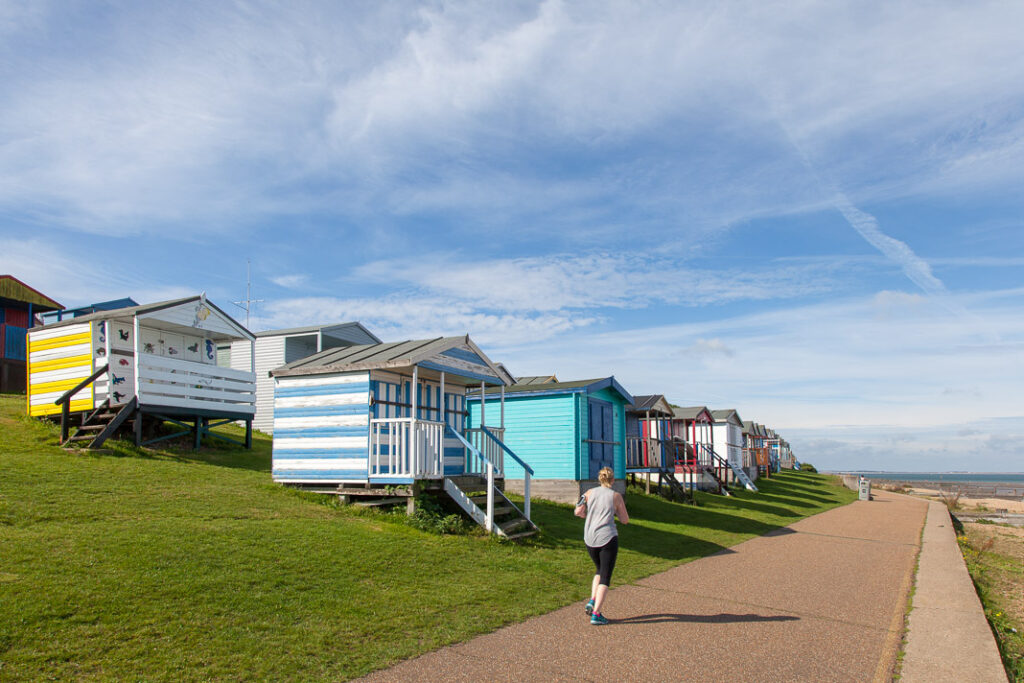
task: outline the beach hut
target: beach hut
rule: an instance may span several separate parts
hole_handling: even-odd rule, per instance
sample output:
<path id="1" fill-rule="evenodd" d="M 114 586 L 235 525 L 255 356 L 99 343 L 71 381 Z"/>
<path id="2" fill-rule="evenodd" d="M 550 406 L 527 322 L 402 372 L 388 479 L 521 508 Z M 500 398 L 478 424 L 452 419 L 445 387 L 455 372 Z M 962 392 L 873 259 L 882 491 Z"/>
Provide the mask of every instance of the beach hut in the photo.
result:
<path id="1" fill-rule="evenodd" d="M 770 476 L 771 472 L 769 455 L 766 442 L 767 438 L 767 433 L 763 425 L 750 421 L 744 421 L 744 429 L 745 449 L 758 475 Z"/>
<path id="2" fill-rule="evenodd" d="M 728 464 L 715 454 L 713 425 L 714 419 L 709 409 L 705 405 L 673 408 L 672 431 L 674 440 L 679 444 L 676 466 L 677 476 L 684 484 L 698 488 L 714 490 L 727 495 L 727 476 Z"/>
<path id="3" fill-rule="evenodd" d="M 502 491 L 508 468 L 526 473 L 527 483 L 532 471 L 501 438 L 500 430 L 468 429 L 466 395 L 470 388 L 506 387 L 514 380 L 493 362 L 466 335 L 391 343 L 376 343 L 328 349 L 274 369 L 274 435 L 272 477 L 275 482 L 342 495 L 344 500 L 363 499 L 363 503 L 405 501 L 412 510 L 416 495 L 424 490 L 448 496 L 478 523 L 500 535 L 515 537 L 533 533 L 528 492 L 522 509 L 505 498 Z"/>
<path id="4" fill-rule="evenodd" d="M 742 467 L 743 436 L 742 435 L 743 423 L 736 409 L 711 410 L 712 419 L 712 435 L 715 452 L 735 466 Z"/>
<path id="5" fill-rule="evenodd" d="M 729 482 L 739 482 L 749 490 L 758 491 L 750 475 L 743 467 L 744 453 L 743 422 L 738 413 L 735 409 L 711 410 L 713 421 L 712 425 L 713 449 L 715 455 L 724 459 L 730 467 L 726 473 Z"/>
<path id="6" fill-rule="evenodd" d="M 251 422 L 255 409 L 255 375 L 253 369 L 235 370 L 216 366 L 216 345 L 240 339 L 252 344 L 252 334 L 202 295 L 155 303 L 94 312 L 36 328 L 28 332 L 29 357 L 28 412 L 34 416 L 61 415 L 62 443 L 83 442 L 96 448 L 129 421 L 133 424 L 136 444 L 143 445 L 192 432 L 197 449 L 205 434 L 225 438 L 208 430 L 235 420 L 246 422 L 246 446 L 251 446 Z M 152 434 L 163 421 L 175 424 L 185 430 L 174 434 Z M 69 439 L 70 416 L 81 413 L 81 425 Z"/>
<path id="7" fill-rule="evenodd" d="M 672 440 L 671 423 L 673 408 L 663 395 L 643 395 L 634 397 L 633 403 L 627 407 L 625 424 L 626 440 L 626 471 L 635 480 L 638 475 L 644 480 L 646 489 L 650 492 L 651 474 L 657 474 L 659 486 L 665 480 L 675 481 L 675 445 Z"/>
<path id="8" fill-rule="evenodd" d="M 621 492 L 625 491 L 625 409 L 634 399 L 613 377 L 537 384 L 516 384 L 505 389 L 503 401 L 497 388 L 485 391 L 486 406 L 477 392 L 468 399 L 470 424 L 474 427 L 496 424 L 503 435 L 503 441 L 533 466 L 532 491 L 535 496 L 562 502 L 576 502 L 582 492 L 596 485 L 599 470 L 606 466 L 612 467 L 616 478 L 615 488 Z M 522 469 L 512 465 L 506 471 L 506 488 L 517 492 L 523 490 L 525 482 Z"/>
<path id="9" fill-rule="evenodd" d="M 63 308 L 60 304 L 11 275 L 0 275 L 0 393 L 21 393 L 26 392 L 27 330 L 33 326 L 41 313 Z"/>
<path id="10" fill-rule="evenodd" d="M 237 340 L 218 349 L 218 365 L 244 370 L 254 366 L 257 379 L 256 402 L 256 411 L 253 421 L 254 428 L 267 433 L 273 432 L 274 381 L 270 374 L 271 370 L 326 350 L 361 345 L 380 343 L 380 339 L 358 322 L 347 322 L 337 324 L 312 326 L 256 332 L 254 348 L 244 340 Z M 256 356 L 253 362 L 252 352 Z"/>

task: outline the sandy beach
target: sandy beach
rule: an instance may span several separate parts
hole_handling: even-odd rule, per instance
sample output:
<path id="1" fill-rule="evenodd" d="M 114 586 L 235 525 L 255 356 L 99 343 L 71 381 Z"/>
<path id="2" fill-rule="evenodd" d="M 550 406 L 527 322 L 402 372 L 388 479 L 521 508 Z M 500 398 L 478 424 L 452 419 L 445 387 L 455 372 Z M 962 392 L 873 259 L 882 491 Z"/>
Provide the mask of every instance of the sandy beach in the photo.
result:
<path id="1" fill-rule="evenodd" d="M 958 501 L 958 506 L 964 510 L 987 511 L 1005 511 L 1011 513 L 1024 513 L 1024 501 L 1003 498 L 981 497 L 974 498 L 961 495 Z M 941 501 L 940 491 L 936 489 L 912 487 L 905 491 L 910 494 L 927 498 L 934 500 Z"/>

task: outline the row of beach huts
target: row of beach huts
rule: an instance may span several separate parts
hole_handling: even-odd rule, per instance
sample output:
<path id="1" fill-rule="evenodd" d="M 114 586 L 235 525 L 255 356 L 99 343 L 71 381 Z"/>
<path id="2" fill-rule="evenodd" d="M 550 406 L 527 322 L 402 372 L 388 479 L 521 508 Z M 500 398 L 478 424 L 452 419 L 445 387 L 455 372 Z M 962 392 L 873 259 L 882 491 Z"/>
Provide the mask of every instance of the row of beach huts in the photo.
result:
<path id="1" fill-rule="evenodd" d="M 532 497 L 572 503 L 593 484 L 601 467 L 612 467 L 621 491 L 629 479 L 649 489 L 686 499 L 697 488 L 729 495 L 730 486 L 756 490 L 756 479 L 798 465 L 786 441 L 768 426 L 743 420 L 736 410 L 673 406 L 664 395 L 633 395 L 611 374 L 585 379 L 517 375 L 487 356 L 468 335 L 385 343 L 358 322 L 252 333 L 202 295 L 143 305 L 128 298 L 70 310 L 8 274 L 0 276 L 0 348 L 4 348 L 1 391 L 25 391 L 28 414 L 60 420 L 63 444 L 96 448 L 116 433 L 131 434 L 139 446 L 186 436 L 198 447 L 205 438 L 228 438 L 212 428 L 231 423 L 245 424 L 244 445 L 251 446 L 253 428 L 273 434 L 272 480 L 368 504 L 405 504 L 412 510 L 419 493 L 447 495 L 471 517 L 492 532 L 515 539 L 535 532 L 529 507 Z"/>

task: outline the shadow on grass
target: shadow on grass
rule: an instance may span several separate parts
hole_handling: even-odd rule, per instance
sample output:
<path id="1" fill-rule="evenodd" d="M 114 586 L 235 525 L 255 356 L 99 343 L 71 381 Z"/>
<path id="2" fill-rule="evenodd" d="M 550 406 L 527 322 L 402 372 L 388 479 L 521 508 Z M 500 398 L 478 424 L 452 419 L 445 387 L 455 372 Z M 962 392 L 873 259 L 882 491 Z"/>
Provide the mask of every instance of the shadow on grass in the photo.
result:
<path id="1" fill-rule="evenodd" d="M 800 513 L 785 507 L 776 505 L 772 505 L 761 502 L 756 502 L 749 498 L 733 496 L 730 507 L 751 510 L 782 517 L 801 517 Z M 759 494 L 749 494 L 752 496 Z"/>
<path id="2" fill-rule="evenodd" d="M 620 619 L 609 620 L 614 624 L 640 623 L 645 624 L 675 622 L 716 624 L 714 623 L 773 622 L 796 621 L 800 617 L 785 615 L 732 614 L 724 613 L 709 615 L 701 615 L 662 613 L 656 614 L 641 615 Z"/>
<path id="3" fill-rule="evenodd" d="M 271 437 L 254 432 L 252 449 L 208 436 L 204 438 L 198 451 L 192 449 L 193 436 L 186 435 L 138 448 L 130 438 L 111 439 L 104 444 L 103 448 L 96 451 L 84 451 L 84 453 L 98 457 L 138 458 L 160 460 L 172 460 L 187 463 L 202 464 L 270 473 L 272 468 Z M 237 441 L 244 441 L 244 429 L 233 428 L 213 430 Z"/>
<path id="4" fill-rule="evenodd" d="M 670 502 L 653 495 L 632 494 L 628 504 L 631 520 L 630 525 L 619 525 L 620 549 L 676 562 L 706 556 L 721 552 L 732 552 L 724 545 L 699 538 L 684 532 L 698 530 L 715 530 L 738 537 L 747 536 L 759 536 L 785 529 L 784 521 L 777 523 L 717 510 Z M 572 515 L 572 506 L 535 499 L 532 504 L 532 517 L 542 531 L 530 544 L 550 548 L 582 548 L 583 520 Z M 770 514 L 780 517 L 801 517 L 797 513 L 770 505 L 755 504 L 730 498 L 725 500 L 731 508 L 747 510 L 760 515 Z"/>

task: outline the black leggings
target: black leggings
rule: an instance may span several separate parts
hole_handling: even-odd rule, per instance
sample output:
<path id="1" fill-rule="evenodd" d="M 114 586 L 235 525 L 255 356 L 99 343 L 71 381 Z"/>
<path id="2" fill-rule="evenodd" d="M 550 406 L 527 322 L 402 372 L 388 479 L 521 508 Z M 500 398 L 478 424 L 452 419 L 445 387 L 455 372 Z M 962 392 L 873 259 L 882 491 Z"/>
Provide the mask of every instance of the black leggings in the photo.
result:
<path id="1" fill-rule="evenodd" d="M 618 537 L 616 536 L 603 546 L 595 548 L 587 545 L 587 549 L 596 567 L 596 573 L 600 575 L 600 584 L 610 587 L 610 579 L 615 566 L 618 549 Z"/>

